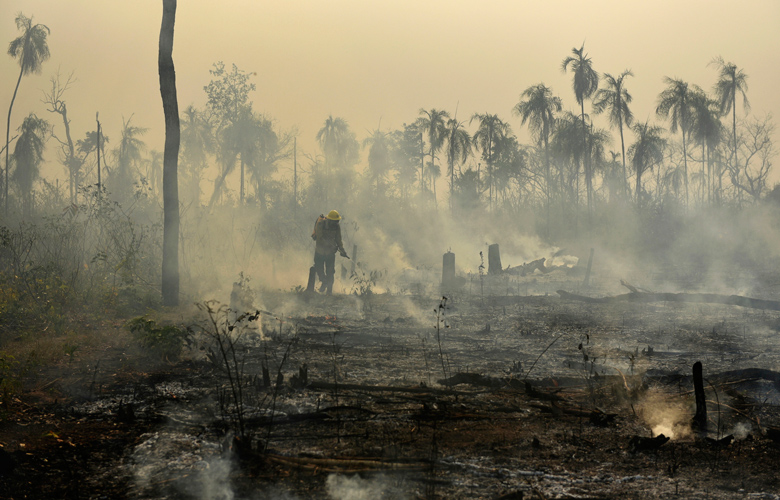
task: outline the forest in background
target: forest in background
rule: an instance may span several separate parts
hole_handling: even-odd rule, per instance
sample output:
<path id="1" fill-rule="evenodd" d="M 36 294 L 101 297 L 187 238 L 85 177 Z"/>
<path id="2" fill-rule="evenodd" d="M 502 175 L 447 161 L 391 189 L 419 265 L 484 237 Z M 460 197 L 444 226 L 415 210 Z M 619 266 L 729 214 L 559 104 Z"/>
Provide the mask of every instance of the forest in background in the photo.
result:
<path id="1" fill-rule="evenodd" d="M 705 276 L 712 267 L 744 266 L 757 278 L 777 256 L 776 206 L 780 193 L 770 182 L 775 155 L 773 118 L 749 107 L 748 73 L 737 65 L 716 56 L 711 60 L 712 81 L 695 83 L 667 77 L 653 119 L 642 121 L 632 115 L 631 70 L 601 70 L 582 45 L 561 56 L 560 69 L 572 78 L 566 93 L 539 83 L 520 91 L 518 101 L 502 109 L 462 117 L 456 110 L 422 108 L 400 129 L 351 130 L 348 117 L 326 116 L 315 138 L 320 149 L 314 155 L 298 152 L 296 130 L 284 130 L 254 106 L 253 72 L 220 62 L 212 64 L 202 103 L 182 108 L 178 181 L 181 221 L 179 248 L 182 304 L 215 298 L 226 300 L 233 282 L 252 280 L 253 287 L 296 291 L 304 284 L 311 258 L 311 227 L 317 215 L 335 208 L 342 212 L 345 240 L 360 247 L 358 274 L 341 288 L 349 293 L 361 279 L 373 280 L 377 291 L 406 293 L 394 278 L 406 269 L 438 269 L 444 251 L 456 252 L 460 273 L 477 273 L 486 244 L 500 242 L 510 266 L 554 255 L 562 248 L 581 258 L 594 246 L 611 267 L 667 265 L 694 266 Z M 68 98 L 74 75 L 54 74 L 42 97 L 49 113 L 44 117 L 12 106 L 17 92 L 29 92 L 24 76 L 44 70 L 49 54 L 49 28 L 20 13 L 7 55 L 20 63 L 17 85 L 11 104 L 2 155 L 0 249 L 0 344 L 27 331 L 69 332 L 72 313 L 114 311 L 121 318 L 160 308 L 162 241 L 162 153 L 145 147 L 149 130 L 127 116 L 120 131 L 105 131 L 98 125 L 70 124 Z M 704 279 L 716 291 L 751 291 L 752 280 L 727 283 Z M 68 177 L 64 184 L 40 174 L 46 165 L 56 164 Z M 533 140 L 526 145 L 519 141 L 512 127 L 527 128 Z M 573 95 L 579 114 L 564 110 L 564 95 Z M 596 123 L 606 117 L 607 129 Z"/>

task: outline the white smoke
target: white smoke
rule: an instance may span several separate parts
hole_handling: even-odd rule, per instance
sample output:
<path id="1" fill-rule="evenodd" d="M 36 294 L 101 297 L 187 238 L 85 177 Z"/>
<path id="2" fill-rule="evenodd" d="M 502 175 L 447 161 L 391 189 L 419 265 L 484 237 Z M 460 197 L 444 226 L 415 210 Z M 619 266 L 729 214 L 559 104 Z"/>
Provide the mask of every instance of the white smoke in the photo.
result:
<path id="1" fill-rule="evenodd" d="M 230 475 L 232 467 L 231 460 L 227 458 L 220 457 L 204 462 L 204 467 L 198 475 L 197 480 L 198 487 L 197 492 L 197 498 L 204 500 L 234 500 L 235 496 L 230 481 Z"/>
<path id="2" fill-rule="evenodd" d="M 388 480 L 382 477 L 370 478 L 364 479 L 358 476 L 347 476 L 332 474 L 327 478 L 326 485 L 326 490 L 330 498 L 334 500 L 377 500 L 382 498 L 386 498 L 392 488 Z M 392 498 L 400 498 L 397 492 L 393 492 Z"/>

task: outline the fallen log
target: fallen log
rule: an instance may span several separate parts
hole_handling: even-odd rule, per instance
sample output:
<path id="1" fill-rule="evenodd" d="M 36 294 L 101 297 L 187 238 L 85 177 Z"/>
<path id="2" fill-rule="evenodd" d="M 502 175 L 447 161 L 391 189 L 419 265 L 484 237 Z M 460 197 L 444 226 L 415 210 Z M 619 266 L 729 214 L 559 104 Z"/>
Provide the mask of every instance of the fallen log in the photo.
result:
<path id="1" fill-rule="evenodd" d="M 703 293 L 662 293 L 636 292 L 608 297 L 591 297 L 575 294 L 561 290 L 556 291 L 562 299 L 580 301 L 590 303 L 606 304 L 624 302 L 638 302 L 642 303 L 659 302 L 711 303 L 716 304 L 733 305 L 756 309 L 780 311 L 780 301 L 758 299 L 735 295 L 726 295 Z"/>
<path id="2" fill-rule="evenodd" d="M 532 273 L 538 269 L 541 273 L 545 274 L 550 271 L 545 267 L 546 258 L 540 258 L 529 263 L 525 263 L 522 265 L 514 267 L 510 267 L 505 270 L 504 273 L 512 275 L 525 276 Z"/>
<path id="3" fill-rule="evenodd" d="M 279 455 L 269 455 L 263 456 L 267 460 L 282 465 L 311 470 L 326 472 L 389 471 L 401 470 L 406 471 L 415 471 L 422 470 L 429 465 L 421 461 L 409 462 L 388 461 L 381 459 L 348 459 L 297 457 L 291 457 Z"/>
<path id="4" fill-rule="evenodd" d="M 313 390 L 338 391 L 352 390 L 356 391 L 377 392 L 399 392 L 423 394 L 429 394 L 433 393 L 437 394 L 456 395 L 468 394 L 465 392 L 448 389 L 435 388 L 427 387 L 408 387 L 386 386 L 379 386 L 356 384 L 351 384 L 341 383 L 337 384 L 326 382 L 312 381 L 307 386 L 308 389 Z"/>

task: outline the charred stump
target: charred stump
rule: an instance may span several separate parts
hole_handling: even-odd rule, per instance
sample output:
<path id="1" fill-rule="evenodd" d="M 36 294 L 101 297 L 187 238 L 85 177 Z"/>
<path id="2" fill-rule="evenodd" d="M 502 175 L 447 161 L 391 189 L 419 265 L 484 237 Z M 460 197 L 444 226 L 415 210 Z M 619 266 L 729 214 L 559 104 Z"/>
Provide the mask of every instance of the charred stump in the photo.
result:
<path id="1" fill-rule="evenodd" d="M 488 274 L 492 275 L 501 273 L 503 269 L 501 264 L 499 244 L 491 244 L 488 249 Z"/>
<path id="2" fill-rule="evenodd" d="M 314 290 L 315 285 L 316 273 L 314 266 L 310 267 L 308 281 L 307 285 L 306 292 L 313 292 Z"/>
<path id="3" fill-rule="evenodd" d="M 455 254 L 451 252 L 446 252 L 443 256 L 441 287 L 442 293 L 450 292 L 455 284 Z"/>
<path id="4" fill-rule="evenodd" d="M 594 253 L 594 249 L 592 247 L 590 250 L 589 256 L 585 277 L 583 283 L 583 287 L 588 287 L 589 285 L 592 265 Z"/>
<path id="5" fill-rule="evenodd" d="M 704 391 L 702 362 L 698 361 L 693 366 L 693 376 L 696 410 L 692 423 L 693 430 L 697 432 L 701 436 L 706 435 L 707 425 L 707 417 L 706 400 Z"/>

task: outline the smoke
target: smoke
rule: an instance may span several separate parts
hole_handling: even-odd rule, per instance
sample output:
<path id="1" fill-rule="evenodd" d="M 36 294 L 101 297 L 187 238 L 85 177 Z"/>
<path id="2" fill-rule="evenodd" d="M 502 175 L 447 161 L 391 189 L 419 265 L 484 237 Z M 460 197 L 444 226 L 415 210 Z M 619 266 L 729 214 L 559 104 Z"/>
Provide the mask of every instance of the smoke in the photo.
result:
<path id="1" fill-rule="evenodd" d="M 734 425 L 734 427 L 731 431 L 726 433 L 733 435 L 735 439 L 739 440 L 743 440 L 747 438 L 750 434 L 752 430 L 752 426 L 746 422 L 739 422 Z"/>
<path id="2" fill-rule="evenodd" d="M 235 496 L 230 480 L 230 476 L 232 465 L 230 458 L 219 457 L 203 462 L 203 468 L 198 475 L 195 482 L 197 486 L 196 490 L 192 492 L 199 500 L 233 500 Z"/>
<path id="3" fill-rule="evenodd" d="M 387 478 L 381 477 L 368 478 L 364 479 L 358 476 L 344 476 L 331 474 L 326 481 L 326 490 L 329 497 L 333 500 L 376 500 L 386 498 L 391 498 L 395 499 L 408 498 L 407 495 L 395 490 L 390 482 Z"/>
<path id="4" fill-rule="evenodd" d="M 690 407 L 679 400 L 672 400 L 668 395 L 650 388 L 637 406 L 638 413 L 655 436 L 662 434 L 674 440 L 682 439 L 691 435 L 690 421 L 692 414 Z"/>

